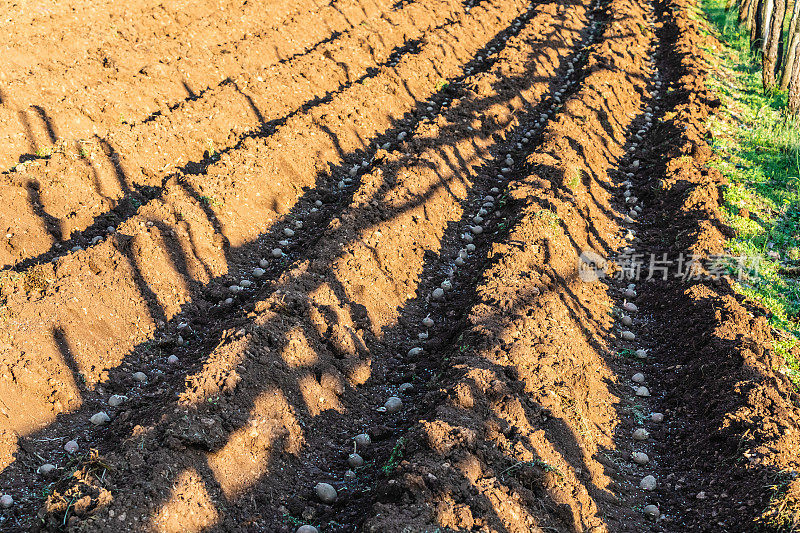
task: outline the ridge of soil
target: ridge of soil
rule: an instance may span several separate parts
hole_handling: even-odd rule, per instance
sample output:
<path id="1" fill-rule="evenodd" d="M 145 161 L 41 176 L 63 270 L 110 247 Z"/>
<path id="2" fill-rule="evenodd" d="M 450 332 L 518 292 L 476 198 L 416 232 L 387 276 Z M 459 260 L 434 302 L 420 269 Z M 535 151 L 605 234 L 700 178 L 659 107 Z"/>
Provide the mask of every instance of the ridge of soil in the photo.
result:
<path id="1" fill-rule="evenodd" d="M 23 367 L 0 381 L 0 397 L 15 398 L 17 405 L 7 407 L 15 416 L 0 420 L 0 428 L 11 441 L 12 435 L 53 421 L 57 414 L 82 404 L 82 380 L 90 389 L 107 378 L 108 369 L 118 366 L 135 346 L 152 340 L 158 330 L 160 350 L 174 348 L 181 313 L 202 316 L 221 300 L 234 278 L 229 273 L 246 273 L 284 237 L 282 224 L 309 214 L 308 225 L 324 228 L 349 201 L 337 195 L 339 176 L 364 160 L 375 165 L 376 143 L 395 140 L 399 131 L 422 120 L 427 112 L 421 101 L 439 107 L 449 91 L 436 89 L 432 76 L 458 76 L 467 62 L 473 69 L 488 62 L 472 60 L 500 30 L 525 12 L 520 1 L 477 6 L 431 34 L 420 49 L 399 58 L 396 66 L 383 66 L 376 75 L 286 122 L 274 135 L 252 140 L 216 161 L 200 174 L 183 174 L 169 182 L 164 195 L 140 207 L 132 217 L 119 225 L 111 236 L 83 250 L 70 251 L 52 263 L 33 266 L 18 274 L 4 276 L 2 285 L 3 321 L 0 361 L 6 368 Z M 0 465 L 10 460 L 10 447 L 0 448 Z M 299 242 L 289 255 L 294 261 L 307 243 Z M 352 109 L 359 109 L 361 120 L 351 121 Z M 312 213 L 317 200 L 327 207 Z M 308 238 L 319 238 L 307 229 Z M 219 201 L 206 201 L 207 194 Z M 285 261 L 272 274 L 287 266 Z"/>
<path id="2" fill-rule="evenodd" d="M 728 232 L 719 209 L 721 176 L 711 168 L 706 119 L 720 103 L 707 86 L 706 34 L 690 0 L 573 0 L 530 3 L 521 0 L 280 3 L 262 11 L 257 3 L 223 0 L 182 12 L 180 3 L 117 5 L 112 3 L 43 2 L 20 34 L 43 48 L 37 60 L 16 44 L 5 58 L 12 99 L 0 93 L 0 126 L 36 118 L 39 129 L 0 154 L 0 160 L 31 159 L 4 176 L 1 223 L 10 234 L 0 257 L 0 485 L 16 502 L 0 512 L 1 531 L 295 531 L 303 523 L 330 532 L 750 531 L 775 525 L 775 495 L 797 499 L 798 396 L 769 347 L 773 339 L 762 310 L 736 295 L 729 280 L 584 280 L 578 257 L 589 249 L 609 260 L 607 273 L 617 273 L 627 252 L 721 254 Z M 96 76 L 96 87 L 72 103 L 52 89 L 35 102 L 29 93 L 70 71 L 79 85 Z M 67 142 L 48 157 L 24 157 L 70 132 L 77 136 L 98 128 L 95 152 Z M 57 47 L 70 30 L 117 55 Z M 75 17 L 100 25 L 134 17 L 130 29 L 86 34 Z M 40 31 L 40 17 L 62 17 L 65 26 L 49 35 Z M 338 496 L 325 504 L 314 491 L 318 481 L 331 484 Z M 176 36 L 186 24 L 196 29 L 192 47 Z M 183 90 L 175 74 L 191 71 L 194 81 Z M 106 425 L 88 421 L 98 411 L 110 415 Z M 647 465 L 633 463 L 633 451 L 649 454 Z M 55 127 L 32 105 L 53 110 Z M 652 491 L 640 485 L 649 473 L 658 482 Z M 641 373 L 649 391 L 641 395 L 634 374 Z M 68 439 L 77 439 L 79 453 L 63 451 Z M 113 116 L 121 112 L 137 118 L 120 125 Z M 47 475 L 36 471 L 45 461 L 57 467 Z M 643 213 L 627 210 L 641 198 Z M 356 451 L 365 464 L 347 463 Z M 364 432 L 371 444 L 353 443 Z M 136 41 L 155 47 L 143 54 Z"/>
<path id="3" fill-rule="evenodd" d="M 512 225 L 507 237 L 493 246 L 475 289 L 476 301 L 467 313 L 466 328 L 446 353 L 451 367 L 438 385 L 441 398 L 409 433 L 405 457 L 391 479 L 404 490 L 403 503 L 379 501 L 366 531 L 434 531 L 438 525 L 453 531 L 644 531 L 651 528 L 641 513 L 642 493 L 633 483 L 629 454 L 633 421 L 631 392 L 623 377 L 628 370 L 607 355 L 618 344 L 613 329 L 614 296 L 601 284 L 585 284 L 577 275 L 578 256 L 586 249 L 609 254 L 621 245 L 619 218 L 611 204 L 615 167 L 624 153 L 628 132 L 637 123 L 649 93 L 652 71 L 646 61 L 653 37 L 647 12 L 640 4 L 626 0 L 612 0 L 604 9 L 601 38 L 590 48 L 583 81 L 543 130 L 541 146 L 526 158 L 528 172 L 510 185 L 508 210 Z"/>
<path id="4" fill-rule="evenodd" d="M 800 395 L 781 369 L 785 364 L 770 348 L 776 339 L 765 317 L 765 310 L 736 293 L 729 278 L 681 283 L 653 281 L 642 296 L 653 322 L 661 326 L 652 332 L 653 359 L 660 362 L 659 379 L 670 421 L 657 436 L 669 459 L 664 463 L 665 481 L 658 495 L 674 510 L 679 527 L 694 531 L 734 531 L 773 530 L 761 519 L 776 491 L 800 469 Z M 712 64 L 703 49 L 714 38 L 692 14 L 695 4 L 686 0 L 672 0 L 664 5 L 672 14 L 661 35 L 661 45 L 674 51 L 662 67 L 674 82 L 664 106 L 671 111 L 658 122 L 652 138 L 656 139 L 642 155 L 642 169 L 636 182 L 646 203 L 640 235 L 645 252 L 682 251 L 704 257 L 725 253 L 726 238 L 732 236 L 721 210 L 723 179 L 719 172 L 707 165 L 713 156 L 706 120 L 721 103 L 707 85 Z M 664 236 L 664 219 L 671 220 Z M 666 250 L 664 242 L 674 243 Z"/>

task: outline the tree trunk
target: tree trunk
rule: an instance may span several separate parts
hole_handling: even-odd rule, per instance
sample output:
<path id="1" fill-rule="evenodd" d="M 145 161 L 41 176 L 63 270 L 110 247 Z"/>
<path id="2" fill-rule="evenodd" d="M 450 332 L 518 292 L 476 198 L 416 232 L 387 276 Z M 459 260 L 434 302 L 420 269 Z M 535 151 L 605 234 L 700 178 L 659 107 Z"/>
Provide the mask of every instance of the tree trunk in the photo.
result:
<path id="1" fill-rule="evenodd" d="M 754 0 L 741 0 L 739 5 L 738 20 L 738 25 L 741 26 L 747 23 L 747 30 L 750 30 L 750 25 L 752 22 L 750 15 L 750 13 L 753 8 Z"/>
<path id="2" fill-rule="evenodd" d="M 763 6 L 766 0 L 754 0 L 749 17 L 750 17 L 748 25 L 750 29 L 750 36 L 751 50 L 754 52 L 760 49 L 760 36 L 762 32 Z"/>
<path id="3" fill-rule="evenodd" d="M 795 0 L 793 11 L 788 34 L 787 51 L 780 83 L 780 89 L 785 90 L 788 88 L 792 73 L 793 67 L 797 57 L 797 46 L 800 41 L 800 28 L 798 28 L 798 19 L 800 15 L 800 0 Z"/>
<path id="4" fill-rule="evenodd" d="M 800 111 L 800 61 L 795 61 L 792 67 L 789 83 L 788 106 L 792 114 L 797 115 Z M 800 42 L 797 42 L 794 51 L 795 57 L 797 57 L 800 46 Z"/>
<path id="5" fill-rule="evenodd" d="M 775 0 L 765 0 L 763 4 L 763 9 L 761 30 L 760 37 L 760 49 L 763 55 L 766 51 L 768 38 L 770 34 L 775 4 Z"/>
<path id="6" fill-rule="evenodd" d="M 776 84 L 776 72 L 778 64 L 778 59 L 780 43 L 783 33 L 783 29 L 787 0 L 774 0 L 771 2 L 773 9 L 768 18 L 769 22 L 766 28 L 762 60 L 762 77 L 763 85 L 765 90 L 771 90 L 775 88 Z"/>

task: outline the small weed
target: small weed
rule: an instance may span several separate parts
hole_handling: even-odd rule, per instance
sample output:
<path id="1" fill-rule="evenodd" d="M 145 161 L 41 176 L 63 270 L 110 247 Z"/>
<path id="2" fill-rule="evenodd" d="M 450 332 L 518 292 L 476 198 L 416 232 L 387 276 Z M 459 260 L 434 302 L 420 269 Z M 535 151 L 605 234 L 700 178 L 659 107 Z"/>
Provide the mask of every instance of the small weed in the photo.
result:
<path id="1" fill-rule="evenodd" d="M 789 533 L 796 530 L 797 525 L 800 521 L 800 496 L 797 476 L 795 472 L 784 470 L 776 474 L 773 484 L 769 487 L 772 491 L 772 495 L 765 509 L 756 521 L 760 526 L 769 531 Z"/>
<path id="2" fill-rule="evenodd" d="M 36 149 L 35 155 L 39 158 L 45 158 L 49 157 L 54 153 L 55 149 L 54 147 L 50 146 L 48 147 L 40 147 Z"/>
<path id="3" fill-rule="evenodd" d="M 218 207 L 224 205 L 224 201 L 221 200 L 214 196 L 200 196 L 200 201 L 205 205 L 213 206 L 214 207 Z"/>
<path id="4" fill-rule="evenodd" d="M 384 474 L 388 475 L 395 470 L 402 459 L 404 453 L 404 449 L 406 438 L 401 436 L 397 441 L 386 464 L 380 469 Z"/>
<path id="5" fill-rule="evenodd" d="M 571 175 L 565 177 L 565 183 L 568 188 L 572 191 L 576 191 L 580 184 L 584 173 L 584 169 L 577 168 L 568 173 Z"/>
<path id="6" fill-rule="evenodd" d="M 561 221 L 559 215 L 555 212 L 551 210 L 545 209 L 540 209 L 535 215 L 538 220 L 540 220 L 552 229 L 557 229 Z"/>
<path id="7" fill-rule="evenodd" d="M 634 350 L 626 348 L 618 351 L 616 354 L 618 357 L 626 359 L 631 363 L 638 365 L 642 364 L 642 360 L 637 357 Z"/>
<path id="8" fill-rule="evenodd" d="M 564 410 L 572 414 L 572 419 L 578 427 L 578 432 L 582 437 L 586 438 L 590 436 L 591 432 L 588 424 L 580 406 L 577 400 L 568 395 L 567 391 L 562 389 L 558 391 L 558 395 L 561 400 Z"/>
<path id="9" fill-rule="evenodd" d="M 54 280 L 50 278 L 46 269 L 43 265 L 36 265 L 25 272 L 23 279 L 23 288 L 28 293 L 44 293 Z"/>
<path id="10" fill-rule="evenodd" d="M 449 81 L 448 81 L 444 79 L 440 79 L 435 85 L 434 87 L 436 92 L 439 92 L 445 89 L 450 85 Z"/>
<path id="11" fill-rule="evenodd" d="M 204 157 L 213 161 L 218 161 L 220 158 L 220 152 L 216 148 L 212 140 L 207 138 L 207 149 L 205 150 Z"/>
<path id="12" fill-rule="evenodd" d="M 553 473 L 563 479 L 564 477 L 563 473 L 556 467 L 540 459 L 536 459 L 529 461 L 524 461 L 518 462 L 503 471 L 500 475 L 501 477 L 505 474 L 522 467 L 527 466 L 535 466 L 540 468 L 544 471 Z"/>
<path id="13" fill-rule="evenodd" d="M 302 520 L 289 514 L 284 514 L 283 519 L 294 528 L 298 528 L 307 523 Z"/>
<path id="14" fill-rule="evenodd" d="M 647 416 L 645 414 L 638 406 L 633 406 L 630 410 L 632 416 L 637 424 L 642 424 L 647 420 Z"/>

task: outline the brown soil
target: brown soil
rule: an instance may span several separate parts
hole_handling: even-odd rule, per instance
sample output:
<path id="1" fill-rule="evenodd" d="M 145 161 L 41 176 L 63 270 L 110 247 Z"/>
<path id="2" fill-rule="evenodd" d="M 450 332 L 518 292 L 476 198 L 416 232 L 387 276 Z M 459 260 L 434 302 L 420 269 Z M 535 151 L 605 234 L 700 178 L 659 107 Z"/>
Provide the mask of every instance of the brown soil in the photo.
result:
<path id="1" fill-rule="evenodd" d="M 327 532 L 540 531 L 746 531 L 769 526 L 797 499 L 798 397 L 770 350 L 772 334 L 760 310 L 740 299 L 727 280 L 640 282 L 630 329 L 619 323 L 627 280 L 587 283 L 578 276 L 578 257 L 585 249 L 616 258 L 626 243 L 624 180 L 645 207 L 634 223 L 636 252 L 722 253 L 727 232 L 719 210 L 720 176 L 706 166 L 711 156 L 704 121 L 720 104 L 705 85 L 709 64 L 701 47 L 704 33 L 687 0 L 639 3 L 628 0 L 548 2 L 430 0 L 264 4 L 221 0 L 214 4 L 73 2 L 1 7 L 3 27 L 14 34 L 1 63 L 2 184 L 0 302 L 0 492 L 13 495 L 16 504 L 0 512 L 1 531 L 294 531 L 305 522 Z M 367 432 L 373 443 L 357 449 L 366 463 L 348 473 L 354 435 Z M 321 503 L 313 492 L 319 481 L 339 491 L 335 503 Z M 630 376 L 643 371 L 651 396 L 635 396 Z M 652 460 L 644 467 L 631 463 L 632 451 L 646 451 Z M 396 414 L 381 408 L 391 395 L 404 402 Z M 659 481 L 653 492 L 638 488 L 646 473 Z M 96 427 L 88 419 L 102 410 L 111 422 Z M 648 503 L 660 506 L 658 521 L 642 513 Z M 650 350 L 645 360 L 625 356 L 639 347 Z M 71 456 L 62 447 L 73 438 L 81 449 Z M 50 475 L 36 474 L 43 462 L 57 465 Z M 631 438 L 642 427 L 651 433 L 644 443 Z M 107 404 L 113 394 L 127 397 L 117 408 Z M 665 413 L 664 423 L 650 422 L 650 412 Z M 636 340 L 622 339 L 623 328 L 636 332 Z M 656 92 L 657 72 L 669 90 Z M 649 109 L 655 125 L 644 129 Z M 469 241 L 476 249 L 459 258 Z"/>

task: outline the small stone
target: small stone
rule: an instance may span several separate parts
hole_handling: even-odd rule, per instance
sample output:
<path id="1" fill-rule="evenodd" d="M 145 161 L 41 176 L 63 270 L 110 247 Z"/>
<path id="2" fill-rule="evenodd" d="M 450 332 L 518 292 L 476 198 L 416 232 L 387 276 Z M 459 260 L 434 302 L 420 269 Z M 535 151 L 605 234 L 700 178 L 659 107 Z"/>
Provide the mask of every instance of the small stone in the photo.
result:
<path id="1" fill-rule="evenodd" d="M 3 494 L 5 495 L 0 496 L 0 508 L 7 509 L 13 506 L 14 502 L 13 498 L 12 496 L 8 494 Z"/>
<path id="2" fill-rule="evenodd" d="M 633 435 L 634 440 L 641 441 L 647 440 L 649 437 L 649 433 L 646 429 L 642 428 L 636 428 L 638 429 L 634 430 Z"/>
<path id="3" fill-rule="evenodd" d="M 306 524 L 301 526 L 297 529 L 296 533 L 319 533 L 319 532 L 317 528 L 311 525 Z"/>
<path id="4" fill-rule="evenodd" d="M 37 473 L 41 475 L 45 476 L 53 472 L 56 468 L 56 466 L 52 464 L 48 463 L 42 465 L 37 469 Z"/>
<path id="5" fill-rule="evenodd" d="M 108 400 L 108 405 L 112 407 L 117 407 L 123 403 L 127 399 L 125 396 L 114 394 Z"/>
<path id="6" fill-rule="evenodd" d="M 647 358 L 647 350 L 643 349 L 637 349 L 635 352 L 636 357 L 640 359 L 644 359 Z"/>
<path id="7" fill-rule="evenodd" d="M 90 422 L 95 425 L 100 426 L 98 425 L 103 425 L 110 421 L 110 418 L 108 414 L 104 412 L 98 412 L 90 417 Z"/>
<path id="8" fill-rule="evenodd" d="M 265 274 L 265 270 L 259 267 L 255 267 L 252 273 L 254 278 L 260 278 Z"/>
<path id="9" fill-rule="evenodd" d="M 697 493 L 696 498 L 696 499 L 700 500 L 704 500 L 707 499 L 707 495 L 706 495 L 705 491 L 701 491 Z"/>
<path id="10" fill-rule="evenodd" d="M 641 489 L 650 491 L 655 489 L 657 484 L 655 477 L 651 475 L 648 475 L 641 479 L 639 486 Z"/>
<path id="11" fill-rule="evenodd" d="M 135 381 L 140 382 L 144 382 L 148 379 L 145 373 L 138 371 L 140 372 L 137 372 L 133 373 L 132 377 Z"/>
<path id="12" fill-rule="evenodd" d="M 271 253 L 272 257 L 277 258 L 279 258 L 283 256 L 283 252 L 281 248 L 274 248 Z"/>
<path id="13" fill-rule="evenodd" d="M 399 392 L 404 394 L 409 392 L 414 389 L 413 388 L 413 384 L 407 382 L 402 384 L 398 387 Z"/>
<path id="14" fill-rule="evenodd" d="M 638 308 L 634 303 L 630 302 L 626 302 L 623 304 L 623 308 L 628 311 L 633 312 L 639 311 L 638 310 Z"/>
<path id="15" fill-rule="evenodd" d="M 371 440 L 370 436 L 366 433 L 355 435 L 354 440 L 355 444 L 359 447 L 365 447 L 371 445 Z"/>
<path id="16" fill-rule="evenodd" d="M 168 364 L 175 365 L 179 363 L 179 358 L 175 355 L 173 354 L 169 356 L 167 360 Z"/>
<path id="17" fill-rule="evenodd" d="M 638 465 L 646 465 L 649 461 L 649 457 L 646 453 L 642 452 L 635 452 L 631 454 L 631 458 L 634 463 Z"/>
<path id="18" fill-rule="evenodd" d="M 315 487 L 315 492 L 320 501 L 328 504 L 332 503 L 336 500 L 337 496 L 337 492 L 335 488 L 331 485 L 327 483 L 318 483 Z"/>
<path id="19" fill-rule="evenodd" d="M 664 414 L 659 412 L 655 412 L 651 414 L 651 420 L 656 423 L 660 423 L 663 422 L 664 418 Z"/>
<path id="20" fill-rule="evenodd" d="M 407 355 L 410 357 L 415 357 L 419 355 L 423 352 L 423 349 L 419 347 L 414 347 L 409 350 Z"/>
<path id="21" fill-rule="evenodd" d="M 631 378 L 634 383 L 640 384 L 644 384 L 645 382 L 645 377 L 643 373 L 636 373 Z"/>
<path id="22" fill-rule="evenodd" d="M 631 317 L 627 315 L 623 315 L 621 319 L 622 324 L 625 326 L 631 326 L 633 322 L 633 321 Z"/>
<path id="23" fill-rule="evenodd" d="M 659 508 L 655 505 L 651 504 L 644 507 L 644 515 L 650 518 L 655 519 L 659 518 L 660 514 Z"/>
<path id="24" fill-rule="evenodd" d="M 644 386 L 641 386 L 636 389 L 636 396 L 643 397 L 649 397 L 650 393 L 648 388 Z"/>
<path id="25" fill-rule="evenodd" d="M 399 397 L 392 396 L 385 402 L 384 406 L 387 413 L 392 414 L 400 411 L 402 407 L 402 401 Z"/>
<path id="26" fill-rule="evenodd" d="M 438 300 L 442 299 L 444 296 L 444 291 L 445 290 L 440 287 L 433 290 L 432 295 L 433 299 Z"/>
<path id="27" fill-rule="evenodd" d="M 356 477 L 356 473 L 351 469 L 348 469 L 345 473 L 345 478 L 349 479 L 353 479 Z"/>
<path id="28" fill-rule="evenodd" d="M 347 462 L 349 466 L 353 468 L 358 468 L 363 466 L 364 462 L 363 458 L 357 453 L 353 453 L 348 456 Z"/>
<path id="29" fill-rule="evenodd" d="M 66 453 L 72 454 L 77 452 L 79 448 L 79 446 L 76 440 L 71 440 L 66 443 L 65 444 L 63 448 Z"/>
<path id="30" fill-rule="evenodd" d="M 633 341 L 636 337 L 634 333 L 628 330 L 624 330 L 621 335 L 622 339 L 629 341 Z"/>

